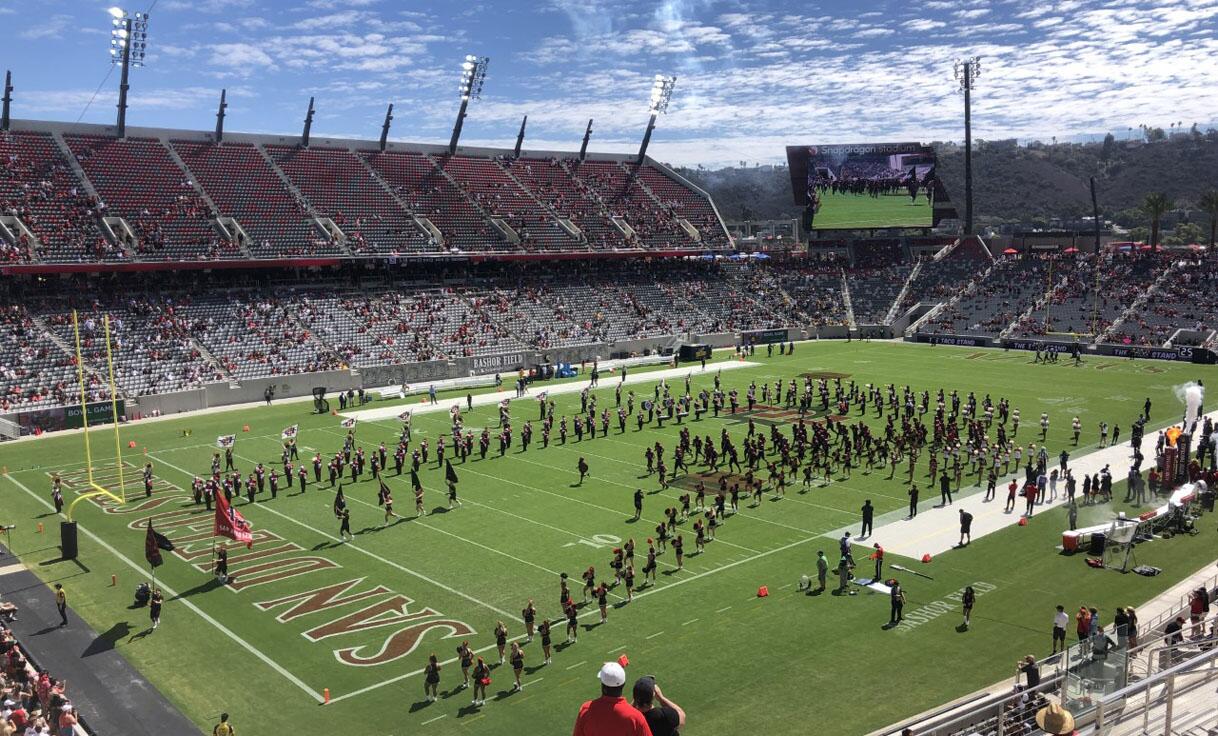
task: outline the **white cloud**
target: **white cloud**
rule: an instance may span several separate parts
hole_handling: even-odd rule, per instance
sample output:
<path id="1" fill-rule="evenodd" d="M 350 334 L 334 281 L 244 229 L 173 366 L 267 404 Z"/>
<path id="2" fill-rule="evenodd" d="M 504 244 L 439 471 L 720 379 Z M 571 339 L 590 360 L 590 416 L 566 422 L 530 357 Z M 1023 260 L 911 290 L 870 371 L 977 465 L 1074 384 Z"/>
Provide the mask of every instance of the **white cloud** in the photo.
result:
<path id="1" fill-rule="evenodd" d="M 274 60 L 261 47 L 248 43 L 224 43 L 212 45 L 209 63 L 227 73 L 232 75 L 248 77 L 265 69 L 272 69 L 276 67 Z"/>
<path id="2" fill-rule="evenodd" d="M 18 34 L 22 39 L 32 40 L 59 38 L 68 29 L 72 21 L 72 17 L 65 14 L 55 14 L 39 20 L 37 25 Z"/>
<path id="3" fill-rule="evenodd" d="M 159 5 L 159 9 L 177 11 L 192 10 L 204 13 L 214 14 L 228 11 L 233 9 L 250 7 L 254 0 L 168 0 Z"/>
<path id="4" fill-rule="evenodd" d="M 903 24 L 905 28 L 915 31 L 927 31 L 945 27 L 946 23 L 941 21 L 926 19 L 916 19 L 907 21 Z"/>

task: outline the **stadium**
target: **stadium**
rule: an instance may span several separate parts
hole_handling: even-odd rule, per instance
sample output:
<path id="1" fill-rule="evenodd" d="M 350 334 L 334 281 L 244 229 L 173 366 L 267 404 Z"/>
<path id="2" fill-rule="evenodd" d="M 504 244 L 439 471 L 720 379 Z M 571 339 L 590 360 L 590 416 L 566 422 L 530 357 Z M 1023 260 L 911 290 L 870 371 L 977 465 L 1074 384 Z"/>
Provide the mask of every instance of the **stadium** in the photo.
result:
<path id="1" fill-rule="evenodd" d="M 761 164 L 705 170 L 721 153 L 691 138 L 683 123 L 718 81 L 696 58 L 675 73 L 637 71 L 610 87 L 642 92 L 632 110 L 590 104 L 581 138 L 548 139 L 545 117 L 495 96 L 491 58 L 458 52 L 398 80 L 442 80 L 443 102 L 377 102 L 376 123 L 326 106 L 349 89 L 279 86 L 293 55 L 316 62 L 280 36 L 266 39 L 267 62 L 212 78 L 206 117 L 143 99 L 140 82 L 229 66 L 173 43 L 217 30 L 316 27 L 276 2 L 92 8 L 41 19 L 16 35 L 41 67 L 6 74 L 0 123 L 0 736 L 191 736 L 271 733 L 737 735 L 759 727 L 778 732 L 870 735 L 1211 734 L 1218 728 L 1218 431 L 1208 392 L 1218 383 L 1218 196 L 1208 167 L 1202 181 L 1139 182 L 1142 207 L 1132 211 L 1102 186 L 1122 174 L 1110 142 L 1089 181 L 1091 208 L 1018 223 L 990 208 L 995 143 L 974 142 L 977 80 L 1024 77 L 961 57 L 932 70 L 954 89 L 922 117 L 930 141 L 942 115 L 965 142 L 915 142 L 905 129 L 776 129 L 765 168 L 782 186 L 773 220 L 734 216 L 741 192 L 723 183 L 732 175 L 760 177 Z M 73 121 L 41 84 L 67 46 L 56 41 L 76 23 L 105 28 L 117 112 L 89 110 Z M 391 48 L 386 33 L 426 35 L 421 13 L 354 1 L 327 26 L 363 24 L 359 47 Z M 1218 152 L 1218 134 L 1143 126 L 1120 150 L 1183 147 L 1202 163 Z M 691 13 L 666 2 L 649 25 L 670 35 L 719 42 Z M 582 64 L 609 68 L 604 26 L 588 31 L 582 7 L 568 20 L 588 45 Z M 1047 173 L 1052 155 L 1078 164 L 1088 143 L 1015 146 Z M 768 16 L 742 20 L 735 12 L 712 20 L 760 43 Z M 725 152 L 744 145 L 728 124 L 710 123 Z M 517 9 L 482 9 L 507 38 Z M 297 107 L 245 106 L 256 88 Z M 613 53 L 641 54 L 648 35 L 627 35 Z M 357 66 L 347 86 L 379 79 L 375 66 Z M 770 206 L 759 187 L 744 188 L 758 210 Z M 97 30 L 82 33 L 89 55 L 101 47 Z"/>

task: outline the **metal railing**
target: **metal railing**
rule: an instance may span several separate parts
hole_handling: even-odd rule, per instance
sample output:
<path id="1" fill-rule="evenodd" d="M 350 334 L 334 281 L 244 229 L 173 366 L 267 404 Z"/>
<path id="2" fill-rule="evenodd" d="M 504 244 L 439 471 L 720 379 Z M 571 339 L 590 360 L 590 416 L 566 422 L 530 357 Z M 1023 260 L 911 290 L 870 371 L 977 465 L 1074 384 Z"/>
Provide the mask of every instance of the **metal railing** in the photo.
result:
<path id="1" fill-rule="evenodd" d="M 1208 692 L 1198 699 L 1201 705 L 1184 714 L 1178 699 L 1213 681 L 1218 680 L 1218 647 L 1212 646 L 1179 662 L 1176 658 L 1184 656 L 1186 644 L 1160 647 L 1154 650 L 1171 656 L 1172 666 L 1104 697 L 1095 704 L 1092 733 L 1098 736 L 1109 736 L 1121 726 L 1140 721 L 1129 733 L 1171 735 L 1176 731 L 1218 719 L 1215 700 Z M 1213 638 L 1201 642 L 1190 642 L 1195 646 L 1203 643 L 1214 644 Z"/>

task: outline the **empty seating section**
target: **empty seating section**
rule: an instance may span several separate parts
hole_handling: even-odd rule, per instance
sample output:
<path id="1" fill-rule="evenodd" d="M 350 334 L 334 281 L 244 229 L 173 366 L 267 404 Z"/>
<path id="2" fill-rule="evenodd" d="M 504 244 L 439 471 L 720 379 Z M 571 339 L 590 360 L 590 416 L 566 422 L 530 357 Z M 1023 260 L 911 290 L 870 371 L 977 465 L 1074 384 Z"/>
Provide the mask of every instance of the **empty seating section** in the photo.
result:
<path id="1" fill-rule="evenodd" d="M 223 367 L 228 374 L 237 380 L 275 375 L 331 370 L 341 366 L 338 357 L 312 336 L 296 317 L 300 312 L 299 301 L 293 297 L 256 292 L 233 292 L 225 295 L 209 296 L 197 300 L 186 309 L 194 325 L 194 336 Z"/>
<path id="2" fill-rule="evenodd" d="M 695 190 L 686 187 L 654 167 L 644 165 L 638 171 L 639 177 L 657 198 L 677 216 L 685 219 L 698 229 L 702 237 L 702 242 L 705 247 L 722 247 L 727 245 L 727 238 L 721 223 L 710 201 Z"/>
<path id="3" fill-rule="evenodd" d="M 75 361 L 36 324 L 23 305 L 10 305 L 0 309 L 0 405 L 0 411 L 65 405 L 80 402 L 79 381 Z M 91 401 L 108 398 L 107 386 L 96 374 L 88 373 L 86 377 L 86 398 Z"/>
<path id="4" fill-rule="evenodd" d="M 497 246 L 506 247 L 506 243 L 462 192 L 452 185 L 430 158 L 420 153 L 384 151 L 360 153 L 376 172 L 393 190 L 396 195 L 407 203 L 417 215 L 427 218 L 443 234 L 444 250 L 474 252 L 492 250 Z M 438 250 L 439 246 L 433 243 L 428 238 L 424 241 L 428 250 Z"/>
<path id="5" fill-rule="evenodd" d="M 1033 318 L 1020 323 L 1016 329 L 1016 334 L 1028 336 L 1050 332 L 1089 335 L 1102 335 L 1170 264 L 1170 260 L 1157 253 L 1134 254 L 1104 253 L 1098 256 L 1087 254 L 1059 262 L 1063 267 L 1058 285 L 1045 309 L 1037 310 Z"/>
<path id="6" fill-rule="evenodd" d="M 638 180 L 630 175 L 627 169 L 615 161 L 566 161 L 571 172 L 597 194 L 611 214 L 623 217 L 634 230 L 643 247 L 654 249 L 672 249 L 695 248 L 699 246 L 679 226 L 673 216 L 641 187 Z"/>
<path id="7" fill-rule="evenodd" d="M 972 283 L 971 289 L 955 303 L 947 307 L 923 325 L 923 331 L 956 334 L 995 336 L 1002 332 L 1051 289 L 1050 270 L 1053 265 L 1049 260 L 1036 257 L 1006 258 L 998 260 L 984 277 Z"/>
<path id="8" fill-rule="evenodd" d="M 561 251 L 575 249 L 579 244 L 559 226 L 554 217 L 525 191 L 492 159 L 460 156 L 436 157 L 437 166 L 445 170 L 484 211 L 507 222 L 521 238 L 519 248 L 529 251 Z"/>
<path id="9" fill-rule="evenodd" d="M 355 255 L 420 253 L 426 250 L 426 240 L 411 216 L 364 166 L 356 155 L 347 149 L 331 148 L 307 148 L 267 145 L 266 150 L 320 216 L 329 218 L 345 233 L 347 248 Z"/>
<path id="10" fill-rule="evenodd" d="M 958 257 L 955 252 L 938 261 L 924 258 L 920 271 L 913 279 L 898 309 L 898 316 L 920 302 L 928 305 L 940 303 L 956 295 L 973 280 L 985 271 L 992 263 L 988 260 L 982 260 L 965 257 Z"/>
<path id="11" fill-rule="evenodd" d="M 123 217 L 134 230 L 137 241 L 135 249 L 140 258 L 148 260 L 204 260 L 242 257 L 235 243 L 221 240 L 212 222 L 214 216 L 194 188 L 188 175 L 181 170 L 162 143 L 156 139 L 138 138 L 119 139 L 100 137 L 68 135 L 65 140 L 102 199 L 102 215 Z"/>
<path id="12" fill-rule="evenodd" d="M 793 301 L 793 308 L 805 316 L 805 324 L 812 326 L 833 326 L 846 324 L 847 318 L 841 286 L 841 267 L 829 264 L 822 264 L 813 266 L 781 271 L 777 277 L 784 291 Z"/>
<path id="13" fill-rule="evenodd" d="M 1196 330 L 1205 333 L 1218 328 L 1218 262 L 1212 255 L 1196 260 L 1191 259 L 1175 268 L 1143 305 L 1127 318 L 1108 338 L 1108 342 L 1158 346 L 1169 340 L 1178 329 Z M 1172 344 L 1183 344 L 1194 341 L 1177 340 Z"/>
<path id="14" fill-rule="evenodd" d="M 255 259 L 315 255 L 338 255 L 341 251 L 334 242 L 314 228 L 311 216 L 280 179 L 255 146 L 247 143 L 229 143 L 215 144 L 203 142 L 173 141 L 172 145 L 217 208 L 219 216 L 234 217 L 251 240 L 244 244 Z"/>
<path id="15" fill-rule="evenodd" d="M 883 324 L 889 310 L 908 278 L 912 267 L 904 264 L 896 264 L 885 267 L 871 268 L 852 268 L 847 275 L 847 282 L 850 290 L 852 307 L 856 324 L 862 325 Z"/>
<path id="16" fill-rule="evenodd" d="M 34 234 L 42 246 L 36 256 L 43 261 L 67 262 L 120 259 L 125 255 L 121 248 L 106 241 L 97 226 L 95 203 L 91 202 L 70 166 L 49 134 L 36 132 L 0 132 L 0 215 L 17 215 Z M 31 260 L 30 244 L 26 242 L 9 243 L 0 238 L 0 262 L 21 262 Z"/>
<path id="17" fill-rule="evenodd" d="M 101 304 L 95 302 L 88 307 L 78 309 L 81 350 L 87 364 L 99 372 L 106 372 L 107 360 L 104 315 L 110 315 L 111 354 L 114 362 L 117 388 L 125 395 L 132 396 L 181 390 L 196 387 L 211 381 L 224 380 L 223 372 L 213 363 L 206 359 L 192 339 L 196 321 L 188 316 L 189 297 L 177 299 L 150 294 L 125 297 Z M 67 304 L 46 304 L 46 322 L 60 339 L 71 348 L 76 343 L 70 308 Z"/>
<path id="18" fill-rule="evenodd" d="M 606 212 L 590 192 L 586 184 L 570 175 L 565 167 L 556 159 L 509 159 L 501 162 L 537 199 L 545 203 L 560 216 L 568 218 L 581 230 L 582 244 L 594 250 L 603 250 L 628 247 L 619 231 L 608 220 Z"/>

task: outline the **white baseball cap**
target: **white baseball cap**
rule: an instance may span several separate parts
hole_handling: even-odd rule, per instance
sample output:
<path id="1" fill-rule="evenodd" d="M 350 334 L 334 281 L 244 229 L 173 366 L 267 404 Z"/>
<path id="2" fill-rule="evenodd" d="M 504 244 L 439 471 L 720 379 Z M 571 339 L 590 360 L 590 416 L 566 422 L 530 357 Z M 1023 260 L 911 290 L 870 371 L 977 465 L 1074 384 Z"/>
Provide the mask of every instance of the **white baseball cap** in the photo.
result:
<path id="1" fill-rule="evenodd" d="M 606 662 L 599 671 L 598 678 L 602 684 L 608 687 L 619 687 L 624 686 L 626 679 L 626 674 L 624 669 L 618 662 Z"/>

